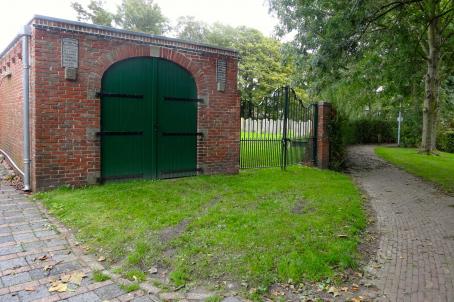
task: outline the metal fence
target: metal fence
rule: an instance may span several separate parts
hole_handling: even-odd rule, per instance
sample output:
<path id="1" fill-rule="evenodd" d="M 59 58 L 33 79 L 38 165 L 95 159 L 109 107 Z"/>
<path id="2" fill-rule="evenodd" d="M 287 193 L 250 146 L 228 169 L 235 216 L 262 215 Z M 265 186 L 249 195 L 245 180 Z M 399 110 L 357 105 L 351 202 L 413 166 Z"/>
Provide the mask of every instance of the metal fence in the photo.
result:
<path id="1" fill-rule="evenodd" d="M 315 162 L 316 150 L 311 146 L 315 146 L 316 134 L 317 107 L 313 105 L 306 106 L 297 96 L 294 90 L 287 86 L 277 89 L 269 96 L 257 103 L 252 100 L 242 101 L 241 108 L 241 124 L 240 167 L 244 168 L 280 167 L 283 169 L 289 165 L 307 162 Z"/>

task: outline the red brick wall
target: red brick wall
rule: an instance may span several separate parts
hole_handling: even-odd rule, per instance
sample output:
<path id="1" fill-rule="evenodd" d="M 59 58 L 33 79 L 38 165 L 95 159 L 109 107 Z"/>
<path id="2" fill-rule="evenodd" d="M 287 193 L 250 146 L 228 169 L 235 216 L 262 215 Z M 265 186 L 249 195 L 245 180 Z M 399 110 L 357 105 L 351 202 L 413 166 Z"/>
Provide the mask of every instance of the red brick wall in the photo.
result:
<path id="1" fill-rule="evenodd" d="M 150 46 L 117 39 L 102 39 L 93 35 L 39 29 L 35 27 L 33 31 L 32 46 L 32 91 L 34 91 L 32 109 L 35 120 L 32 136 L 32 179 L 33 189 L 37 190 L 67 184 L 78 186 L 93 182 L 100 174 L 100 141 L 94 134 L 100 127 L 100 100 L 94 96 L 100 89 L 102 75 L 109 66 L 118 61 L 137 56 L 148 56 L 152 53 Z M 208 134 L 199 141 L 198 163 L 205 173 L 237 173 L 239 169 L 239 148 L 240 126 L 239 116 L 240 104 L 236 84 L 237 58 L 188 50 L 178 50 L 162 47 L 160 51 L 160 57 L 173 61 L 190 71 L 196 82 L 199 96 L 208 100 L 206 104 L 199 105 L 198 129 Z M 61 37 L 77 38 L 79 42 L 79 62 L 78 79 L 74 81 L 64 80 L 64 70 L 61 66 Z M 227 87 L 224 93 L 216 90 L 216 62 L 218 58 L 226 59 L 228 66 Z"/>
<path id="2" fill-rule="evenodd" d="M 328 126 L 330 121 L 331 115 L 331 104 L 326 102 L 320 102 L 318 105 L 318 111 L 317 142 L 317 166 L 320 168 L 325 169 L 329 168 L 329 159 L 330 161 L 329 154 L 330 154 L 329 147 L 329 139 Z"/>
<path id="3" fill-rule="evenodd" d="M 22 77 L 23 67 L 22 65 L 21 44 L 20 39 L 0 60 L 0 149 L 6 152 L 20 169 L 23 169 L 22 119 Z M 7 70 L 11 71 L 11 76 L 6 78 Z"/>

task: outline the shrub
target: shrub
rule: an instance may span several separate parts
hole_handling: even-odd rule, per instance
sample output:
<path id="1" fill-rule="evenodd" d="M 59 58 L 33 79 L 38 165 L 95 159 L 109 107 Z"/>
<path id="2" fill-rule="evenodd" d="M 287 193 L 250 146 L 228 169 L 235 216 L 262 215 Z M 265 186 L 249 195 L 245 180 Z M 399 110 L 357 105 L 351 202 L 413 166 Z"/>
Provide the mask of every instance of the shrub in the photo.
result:
<path id="1" fill-rule="evenodd" d="M 356 120 L 349 120 L 344 114 L 333 109 L 331 119 L 328 128 L 330 143 L 330 168 L 334 170 L 341 170 L 344 166 L 346 155 L 346 146 L 356 144 L 371 144 L 390 143 L 395 142 L 396 133 L 396 129 L 395 123 L 385 120 L 364 118 Z"/>
<path id="2" fill-rule="evenodd" d="M 404 115 L 404 120 L 401 126 L 401 146 L 406 147 L 419 147 L 421 142 L 422 124 L 422 112 L 415 110 L 408 110 Z"/>
<path id="3" fill-rule="evenodd" d="M 349 132 L 346 129 L 348 122 L 347 118 L 341 113 L 337 112 L 333 109 L 330 121 L 328 125 L 328 129 L 330 144 L 330 169 L 337 170 L 341 170 L 344 166 L 346 155 L 346 142 L 349 138 L 344 137 Z"/>
<path id="4" fill-rule="evenodd" d="M 437 148 L 441 151 L 449 152 L 450 153 L 454 153 L 454 129 L 451 129 L 447 130 L 441 131 L 438 133 L 437 142 Z"/>
<path id="5" fill-rule="evenodd" d="M 395 123 L 390 121 L 384 120 L 363 118 L 361 119 L 349 121 L 347 125 L 344 128 L 344 134 L 343 134 L 346 144 L 372 144 L 391 143 L 395 142 Z"/>

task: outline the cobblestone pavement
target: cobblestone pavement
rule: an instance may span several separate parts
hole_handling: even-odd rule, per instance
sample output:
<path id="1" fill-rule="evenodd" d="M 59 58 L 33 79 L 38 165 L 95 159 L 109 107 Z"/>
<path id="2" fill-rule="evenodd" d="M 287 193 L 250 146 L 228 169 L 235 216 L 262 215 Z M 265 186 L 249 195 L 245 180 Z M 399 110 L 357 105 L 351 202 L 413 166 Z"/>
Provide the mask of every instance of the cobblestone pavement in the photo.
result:
<path id="1" fill-rule="evenodd" d="M 67 236 L 51 223 L 35 203 L 31 201 L 21 192 L 5 184 L 0 184 L 0 302 L 33 301 L 59 301 L 78 302 L 87 301 L 91 302 L 102 301 L 130 301 L 137 302 L 156 301 L 153 297 L 140 290 L 129 293 L 124 292 L 119 285 L 111 280 L 96 283 L 92 278 L 93 269 L 103 269 L 99 263 L 70 246 Z M 53 280 L 57 280 L 63 273 L 73 273 L 82 272 L 88 276 L 82 279 L 81 285 L 60 293 L 49 292 L 50 284 Z M 5 176 L 5 171 L 0 165 L 0 177 Z"/>
<path id="2" fill-rule="evenodd" d="M 369 197 L 371 205 L 376 213 L 376 224 L 380 236 L 378 249 L 377 253 L 366 267 L 365 282 L 375 287 L 377 292 L 375 301 L 405 301 L 417 302 L 454 301 L 454 198 L 443 193 L 434 186 L 419 179 L 387 163 L 375 156 L 372 146 L 358 146 L 350 149 L 348 163 L 349 169 L 355 180 Z"/>

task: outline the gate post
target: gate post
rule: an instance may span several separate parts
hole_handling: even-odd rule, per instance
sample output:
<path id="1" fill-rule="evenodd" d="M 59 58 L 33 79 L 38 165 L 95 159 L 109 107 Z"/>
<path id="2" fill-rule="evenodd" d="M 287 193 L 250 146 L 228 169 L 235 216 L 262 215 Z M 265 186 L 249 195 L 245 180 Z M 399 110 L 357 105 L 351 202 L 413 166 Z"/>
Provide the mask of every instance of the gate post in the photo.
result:
<path id="1" fill-rule="evenodd" d="M 282 148 L 282 154 L 281 169 L 285 170 L 287 166 L 288 147 L 287 145 L 288 141 L 287 140 L 288 125 L 289 97 L 289 86 L 285 86 L 284 89 L 284 109 L 283 126 L 282 145 L 281 150 Z"/>
<path id="2" fill-rule="evenodd" d="M 316 164 L 318 168 L 325 169 L 329 168 L 329 157 L 330 152 L 328 126 L 330 121 L 331 111 L 331 104 L 327 102 L 319 102 L 317 105 L 318 109 L 317 128 L 317 134 L 316 149 L 317 159 Z"/>

